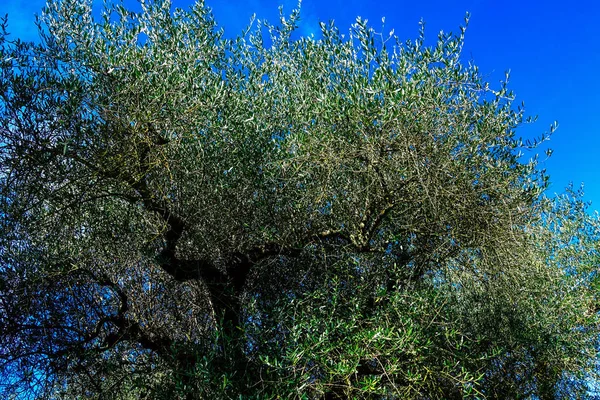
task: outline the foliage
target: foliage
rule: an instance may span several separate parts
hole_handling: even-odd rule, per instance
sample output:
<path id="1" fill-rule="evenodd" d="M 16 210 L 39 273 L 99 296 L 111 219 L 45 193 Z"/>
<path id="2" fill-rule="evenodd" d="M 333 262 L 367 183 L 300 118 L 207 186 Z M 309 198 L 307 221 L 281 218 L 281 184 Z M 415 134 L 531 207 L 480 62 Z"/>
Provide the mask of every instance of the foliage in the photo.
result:
<path id="1" fill-rule="evenodd" d="M 425 46 L 423 29 L 416 41 L 400 42 L 398 38 L 377 33 L 359 18 L 346 39 L 333 24 L 321 24 L 322 39 L 294 38 L 298 10 L 275 26 L 261 21 L 234 41 L 225 39 L 204 3 L 172 12 L 169 1 L 141 2 L 141 12 L 131 12 L 118 3 L 106 3 L 102 20 L 93 20 L 90 2 L 50 0 L 40 20 L 41 45 L 11 40 L 4 21 L 1 45 L 0 156 L 0 370 L 3 396 L 27 398 L 359 398 L 573 398 L 586 396 L 586 381 L 594 378 L 598 329 L 598 218 L 589 216 L 580 194 L 572 190 L 552 200 L 542 196 L 548 180 L 534 158 L 523 163 L 522 152 L 536 145 L 517 138 L 514 130 L 526 120 L 505 83 L 493 90 L 473 64 L 460 61 L 465 28 L 460 35 L 440 34 L 434 47 Z"/>

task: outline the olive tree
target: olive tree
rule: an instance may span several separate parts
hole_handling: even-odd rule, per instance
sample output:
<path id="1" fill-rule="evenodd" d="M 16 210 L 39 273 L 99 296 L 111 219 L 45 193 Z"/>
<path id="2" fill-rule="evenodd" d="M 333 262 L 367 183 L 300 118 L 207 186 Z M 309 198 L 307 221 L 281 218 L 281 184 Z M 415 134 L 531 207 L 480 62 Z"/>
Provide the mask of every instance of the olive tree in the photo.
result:
<path id="1" fill-rule="evenodd" d="M 515 130 L 526 121 L 523 108 L 515 106 L 506 81 L 491 87 L 474 64 L 461 62 L 465 28 L 457 35 L 440 33 L 434 46 L 426 46 L 423 28 L 414 42 L 380 34 L 359 18 L 345 36 L 331 23 L 322 23 L 320 39 L 296 37 L 297 9 L 274 25 L 259 20 L 234 40 L 227 40 L 202 1 L 187 10 L 172 10 L 168 0 L 140 1 L 141 12 L 128 11 L 121 3 L 106 3 L 101 19 L 93 18 L 91 1 L 50 0 L 39 19 L 41 41 L 38 45 L 11 39 L 5 19 L 0 44 L 0 232 L 0 392 L 8 398 L 294 398 L 317 399 L 368 398 L 558 398 L 584 396 L 596 369 L 599 223 L 575 190 L 550 200 L 543 195 L 549 181 L 534 156 L 526 163 L 522 153 L 535 154 L 536 144 L 519 140 Z"/>

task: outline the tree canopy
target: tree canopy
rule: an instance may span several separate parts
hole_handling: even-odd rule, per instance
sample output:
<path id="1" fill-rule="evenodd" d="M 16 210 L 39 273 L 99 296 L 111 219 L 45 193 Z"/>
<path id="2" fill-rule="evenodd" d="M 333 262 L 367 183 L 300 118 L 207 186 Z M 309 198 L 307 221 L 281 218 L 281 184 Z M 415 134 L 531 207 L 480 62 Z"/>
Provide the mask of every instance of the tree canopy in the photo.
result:
<path id="1" fill-rule="evenodd" d="M 6 398 L 190 399 L 269 398 L 335 399 L 584 398 L 596 373 L 598 336 L 598 257 L 600 225 L 576 189 L 550 199 L 543 194 L 549 183 L 535 156 L 524 162 L 523 152 L 535 153 L 536 144 L 521 140 L 515 131 L 526 119 L 505 82 L 491 86 L 473 63 L 464 63 L 461 54 L 466 27 L 457 35 L 440 33 L 434 46 L 426 45 L 423 29 L 413 42 L 381 34 L 359 18 L 345 36 L 331 23 L 322 23 L 320 38 L 297 37 L 298 9 L 274 25 L 259 20 L 234 40 L 227 40 L 202 1 L 187 10 L 172 10 L 169 0 L 140 1 L 141 11 L 132 12 L 119 3 L 106 3 L 100 19 L 93 17 L 91 1 L 50 0 L 39 19 L 41 43 L 26 43 L 10 37 L 5 19 L 0 42 L 0 392 Z"/>

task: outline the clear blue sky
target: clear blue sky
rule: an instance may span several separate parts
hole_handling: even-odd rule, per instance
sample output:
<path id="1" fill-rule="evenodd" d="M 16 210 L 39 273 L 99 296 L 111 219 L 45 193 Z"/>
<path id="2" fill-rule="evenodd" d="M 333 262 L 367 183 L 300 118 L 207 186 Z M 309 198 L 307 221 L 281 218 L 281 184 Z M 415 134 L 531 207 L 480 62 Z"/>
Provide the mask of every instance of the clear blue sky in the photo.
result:
<path id="1" fill-rule="evenodd" d="M 593 0 L 572 1 L 490 0 L 443 1 L 439 0 L 413 1 L 303 0 L 301 30 L 303 34 L 318 33 L 318 22 L 333 19 L 342 31 L 346 31 L 358 16 L 368 19 L 376 29 L 381 27 L 381 18 L 386 16 L 385 31 L 393 30 L 402 39 L 414 39 L 418 33 L 418 23 L 421 18 L 426 22 L 426 31 L 432 42 L 440 30 L 457 31 L 467 10 L 472 16 L 467 33 L 464 51 L 465 60 L 472 59 L 493 85 L 504 76 L 504 70 L 511 70 L 511 86 L 519 103 L 524 100 L 529 115 L 539 115 L 538 123 L 520 128 L 518 135 L 530 138 L 547 131 L 553 121 L 558 121 L 559 128 L 548 144 L 554 151 L 553 156 L 542 165 L 550 174 L 552 184 L 548 194 L 560 192 L 572 181 L 577 188 L 584 181 L 587 199 L 592 201 L 592 209 L 600 210 L 600 61 L 600 3 Z M 276 21 L 280 3 L 289 11 L 298 3 L 294 0 L 207 0 L 219 23 L 225 30 L 227 36 L 234 36 L 245 27 L 254 13 L 260 18 Z M 0 6 L 0 14 L 9 13 L 9 31 L 15 36 L 28 40 L 35 40 L 34 14 L 40 11 L 46 0 L 3 0 Z M 173 0 L 174 6 L 187 7 L 192 0 Z"/>

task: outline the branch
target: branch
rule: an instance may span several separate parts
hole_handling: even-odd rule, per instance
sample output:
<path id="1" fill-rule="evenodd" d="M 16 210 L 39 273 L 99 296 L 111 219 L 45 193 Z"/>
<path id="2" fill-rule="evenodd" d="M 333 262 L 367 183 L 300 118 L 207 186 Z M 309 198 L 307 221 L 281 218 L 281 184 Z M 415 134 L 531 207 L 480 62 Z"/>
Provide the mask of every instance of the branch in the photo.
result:
<path id="1" fill-rule="evenodd" d="M 96 279 L 98 284 L 109 287 L 118 295 L 121 303 L 117 315 L 105 318 L 98 322 L 96 329 L 96 337 L 98 336 L 103 324 L 107 322 L 113 323 L 118 330 L 107 335 L 104 341 L 104 346 L 98 349 L 104 351 L 112 348 L 122 341 L 135 342 L 145 349 L 150 350 L 158 354 L 162 357 L 168 359 L 172 357 L 176 342 L 172 339 L 168 337 L 160 337 L 150 336 L 145 333 L 137 322 L 132 321 L 125 316 L 129 309 L 128 297 L 118 285 L 110 280 L 107 275 L 103 274 L 100 279 Z M 178 351 L 176 357 L 177 362 L 188 365 L 196 363 L 196 355 L 186 352 Z M 91 272 L 90 276 L 95 276 Z"/>
<path id="2" fill-rule="evenodd" d="M 42 150 L 54 156 L 64 156 L 82 165 L 94 173 L 106 179 L 112 179 L 119 180 L 125 183 L 136 192 L 137 196 L 130 196 L 123 194 L 114 195 L 133 204 L 141 202 L 147 211 L 158 214 L 166 224 L 168 228 L 164 235 L 166 244 L 163 250 L 157 255 L 156 259 L 162 269 L 179 282 L 204 279 L 211 282 L 224 280 L 223 273 L 208 260 L 181 260 L 175 255 L 178 242 L 186 228 L 185 220 L 171 211 L 164 202 L 159 202 L 154 199 L 145 179 L 137 179 L 133 176 L 122 172 L 116 168 L 108 169 L 95 164 L 89 160 L 82 157 L 73 150 L 67 150 L 54 147 Z M 139 176 L 145 175 L 149 169 L 148 157 L 150 148 L 150 143 L 139 152 Z M 154 145 L 163 145 L 169 143 L 157 134 L 150 125 L 149 129 L 154 131 Z"/>

